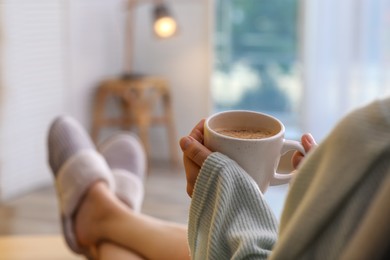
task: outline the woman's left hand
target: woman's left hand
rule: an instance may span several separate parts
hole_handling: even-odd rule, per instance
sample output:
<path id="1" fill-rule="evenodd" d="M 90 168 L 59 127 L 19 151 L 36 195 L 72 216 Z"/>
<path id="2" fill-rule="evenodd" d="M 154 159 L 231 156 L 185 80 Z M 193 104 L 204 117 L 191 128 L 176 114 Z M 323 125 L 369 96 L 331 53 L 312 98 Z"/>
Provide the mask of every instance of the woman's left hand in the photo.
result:
<path id="1" fill-rule="evenodd" d="M 311 134 L 309 133 L 307 133 L 301 136 L 301 142 L 307 154 L 312 148 L 313 148 L 317 146 L 317 144 L 315 140 Z M 291 160 L 293 166 L 295 170 L 304 158 L 304 155 L 300 152 L 296 151 L 293 155 Z"/>

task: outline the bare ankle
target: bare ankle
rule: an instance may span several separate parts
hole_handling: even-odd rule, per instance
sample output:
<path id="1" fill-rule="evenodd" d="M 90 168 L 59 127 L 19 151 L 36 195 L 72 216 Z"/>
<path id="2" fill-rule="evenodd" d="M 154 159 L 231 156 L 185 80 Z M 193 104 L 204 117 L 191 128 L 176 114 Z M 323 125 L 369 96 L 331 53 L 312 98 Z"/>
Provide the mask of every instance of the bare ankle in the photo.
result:
<path id="1" fill-rule="evenodd" d="M 75 216 L 75 231 L 77 239 L 80 245 L 84 247 L 90 247 L 96 245 L 100 241 L 104 239 L 102 234 L 104 233 L 101 228 L 104 226 L 104 222 L 108 220 L 110 216 L 110 201 L 113 195 L 110 191 L 107 186 L 104 182 L 99 181 L 95 183 L 90 187 L 81 204 Z"/>

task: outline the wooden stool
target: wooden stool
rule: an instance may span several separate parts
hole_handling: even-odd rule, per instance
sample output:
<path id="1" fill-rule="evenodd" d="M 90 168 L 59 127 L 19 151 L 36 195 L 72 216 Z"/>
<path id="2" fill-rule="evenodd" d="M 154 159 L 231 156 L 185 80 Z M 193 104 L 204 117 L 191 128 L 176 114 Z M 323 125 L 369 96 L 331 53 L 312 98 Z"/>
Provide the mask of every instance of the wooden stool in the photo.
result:
<path id="1" fill-rule="evenodd" d="M 97 90 L 94 102 L 92 127 L 91 134 L 93 140 L 97 142 L 100 129 L 105 126 L 119 126 L 125 129 L 129 129 L 133 126 L 137 127 L 139 131 L 139 136 L 144 145 L 147 156 L 150 157 L 150 152 L 149 129 L 154 124 L 163 124 L 167 127 L 168 140 L 170 148 L 171 159 L 174 164 L 178 165 L 178 152 L 177 148 L 178 142 L 174 125 L 169 86 L 166 80 L 161 78 L 140 76 L 123 79 L 113 79 L 107 80 L 101 83 Z M 118 99 L 122 115 L 118 118 L 110 118 L 105 114 L 106 103 L 111 96 Z M 163 102 L 163 115 L 154 115 L 155 108 L 159 100 Z"/>

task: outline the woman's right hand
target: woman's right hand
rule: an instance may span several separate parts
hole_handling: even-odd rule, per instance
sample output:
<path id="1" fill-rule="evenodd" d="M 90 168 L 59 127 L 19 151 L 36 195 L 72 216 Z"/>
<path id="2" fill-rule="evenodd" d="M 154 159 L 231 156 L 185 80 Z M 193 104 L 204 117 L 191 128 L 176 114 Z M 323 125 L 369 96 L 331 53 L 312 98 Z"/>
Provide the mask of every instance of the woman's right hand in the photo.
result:
<path id="1" fill-rule="evenodd" d="M 211 151 L 203 145 L 204 119 L 196 125 L 188 136 L 181 138 L 180 142 L 180 146 L 183 152 L 183 160 L 186 174 L 187 184 L 187 193 L 191 198 L 199 172 L 203 164 L 206 159 L 211 153 Z"/>

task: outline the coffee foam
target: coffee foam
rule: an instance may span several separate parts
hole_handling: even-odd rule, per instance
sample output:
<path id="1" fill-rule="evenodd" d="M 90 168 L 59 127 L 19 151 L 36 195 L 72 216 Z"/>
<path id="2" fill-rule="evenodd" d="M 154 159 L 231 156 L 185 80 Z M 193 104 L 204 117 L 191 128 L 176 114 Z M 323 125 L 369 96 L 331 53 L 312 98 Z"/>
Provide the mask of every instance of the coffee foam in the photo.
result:
<path id="1" fill-rule="evenodd" d="M 261 139 L 270 137 L 274 135 L 274 133 L 270 131 L 263 129 L 243 129 L 245 128 L 240 129 L 220 128 L 216 128 L 218 129 L 213 129 L 219 134 L 235 138 L 246 139 Z"/>

